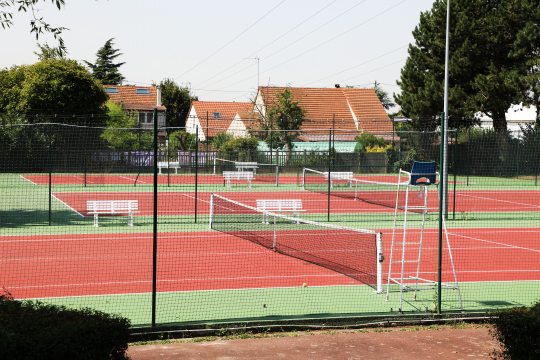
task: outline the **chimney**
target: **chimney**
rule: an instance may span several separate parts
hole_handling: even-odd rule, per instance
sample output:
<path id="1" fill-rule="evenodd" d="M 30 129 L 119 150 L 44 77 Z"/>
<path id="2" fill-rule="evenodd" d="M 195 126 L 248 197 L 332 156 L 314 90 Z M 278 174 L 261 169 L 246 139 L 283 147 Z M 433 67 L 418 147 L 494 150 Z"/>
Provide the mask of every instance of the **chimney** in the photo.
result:
<path id="1" fill-rule="evenodd" d="M 335 84 L 335 88 L 340 88 L 340 84 Z"/>
<path id="2" fill-rule="evenodd" d="M 156 106 L 158 106 L 158 107 L 162 105 L 161 94 L 161 87 L 159 86 L 157 86 L 157 102 Z"/>

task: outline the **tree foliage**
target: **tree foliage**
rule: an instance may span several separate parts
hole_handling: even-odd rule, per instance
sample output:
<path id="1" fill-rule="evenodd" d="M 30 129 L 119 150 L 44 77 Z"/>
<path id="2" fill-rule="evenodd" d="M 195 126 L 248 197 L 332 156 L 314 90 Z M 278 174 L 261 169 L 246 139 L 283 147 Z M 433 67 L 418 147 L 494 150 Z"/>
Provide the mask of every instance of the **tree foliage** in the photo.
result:
<path id="1" fill-rule="evenodd" d="M 506 130 L 505 112 L 511 104 L 521 101 L 527 90 L 527 62 L 534 46 L 529 42 L 519 39 L 538 28 L 539 14 L 537 0 L 454 0 L 451 5 L 450 55 L 449 74 L 449 115 L 451 119 L 451 127 L 459 125 L 451 118 L 473 117 L 479 111 L 493 118 L 495 130 L 500 131 Z M 397 82 L 401 89 L 401 95 L 394 95 L 397 103 L 401 106 L 404 114 L 408 117 L 437 117 L 443 109 L 445 54 L 446 14 L 446 0 L 436 0 L 431 10 L 421 14 L 419 23 L 413 32 L 415 43 L 409 46 L 409 56 L 401 72 L 401 79 Z M 434 118 L 432 122 L 434 128 L 438 120 Z"/>
<path id="2" fill-rule="evenodd" d="M 14 66 L 10 69 L 0 69 L 0 111 L 13 114 L 56 114 L 61 115 L 100 114 L 104 113 L 103 105 L 109 99 L 105 91 L 103 85 L 90 74 L 87 69 L 73 60 L 59 59 L 61 60 L 43 60 L 32 65 Z"/>
<path id="3" fill-rule="evenodd" d="M 216 136 L 212 139 L 212 145 L 217 149 L 221 149 L 223 145 L 234 138 L 233 135 L 225 133 L 226 132 L 217 132 Z"/>
<path id="4" fill-rule="evenodd" d="M 34 52 L 34 54 L 38 56 L 38 60 L 40 61 L 45 60 L 55 60 L 66 59 L 65 55 L 67 54 L 67 51 L 61 52 L 58 48 L 50 47 L 46 42 L 44 45 L 40 45 L 38 42 L 37 47 L 39 48 L 40 52 Z"/>
<path id="5" fill-rule="evenodd" d="M 273 141 L 282 142 L 287 149 L 287 164 L 289 163 L 292 153 L 292 142 L 298 137 L 300 128 L 304 121 L 305 110 L 300 104 L 300 100 L 295 101 L 293 92 L 289 88 L 285 88 L 281 94 L 276 94 L 276 100 L 267 113 L 267 126 L 272 130 L 278 129 L 283 131 L 276 132 L 272 132 Z"/>
<path id="6" fill-rule="evenodd" d="M 169 150 L 193 151 L 197 150 L 197 143 L 195 134 L 190 134 L 183 130 L 178 130 L 169 134 Z"/>
<path id="7" fill-rule="evenodd" d="M 30 12 L 34 19 L 30 21 L 31 33 L 35 33 L 37 41 L 39 39 L 39 35 L 45 32 L 52 34 L 58 41 L 58 47 L 57 49 L 60 55 L 64 54 L 66 50 L 62 37 L 60 36 L 64 30 L 68 30 L 67 28 L 61 27 L 53 27 L 44 21 L 42 17 L 37 17 L 35 12 L 39 11 L 35 7 L 40 0 L 2 0 L 0 3 L 0 8 L 18 7 L 18 12 Z M 8 28 L 12 26 L 13 13 L 1 10 L 0 11 L 0 23 L 4 29 Z M 65 4 L 65 0 L 50 0 L 60 11 Z"/>
<path id="8" fill-rule="evenodd" d="M 144 132 L 140 129 L 138 121 L 138 113 L 134 112 L 126 113 L 121 105 L 109 101 L 105 104 L 108 111 L 109 117 L 107 121 L 107 128 L 102 133 L 101 138 L 106 141 L 110 148 L 116 150 L 148 150 L 152 148 L 153 138 L 153 132 Z"/>
<path id="9" fill-rule="evenodd" d="M 396 105 L 393 101 L 392 97 L 383 89 L 377 84 L 376 84 L 374 88 L 374 90 L 385 110 L 389 110 Z"/>
<path id="10" fill-rule="evenodd" d="M 96 55 L 96 60 L 95 64 L 85 61 L 92 71 L 94 77 L 106 85 L 116 85 L 120 83 L 123 78 L 122 74 L 117 70 L 126 62 L 118 63 L 112 63 L 115 59 L 124 54 L 118 53 L 120 49 L 113 49 L 113 42 L 114 38 L 107 40 L 103 47 L 99 49 Z"/>
<path id="11" fill-rule="evenodd" d="M 219 150 L 226 151 L 244 151 L 255 150 L 258 145 L 258 139 L 251 137 L 236 137 L 238 138 L 233 138 L 223 143 Z"/>
<path id="12" fill-rule="evenodd" d="M 166 117 L 167 121 L 167 126 L 172 127 L 184 127 L 186 118 L 188 114 L 192 100 L 195 100 L 188 87 L 181 87 L 172 79 L 166 78 L 160 82 L 159 86 L 161 87 L 162 97 L 162 103 L 167 109 Z"/>

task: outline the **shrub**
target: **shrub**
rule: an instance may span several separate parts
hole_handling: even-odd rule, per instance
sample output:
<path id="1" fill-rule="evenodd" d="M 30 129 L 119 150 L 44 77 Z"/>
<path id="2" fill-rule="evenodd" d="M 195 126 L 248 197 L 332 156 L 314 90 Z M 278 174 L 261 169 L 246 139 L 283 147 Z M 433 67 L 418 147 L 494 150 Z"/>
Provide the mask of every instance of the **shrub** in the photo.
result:
<path id="1" fill-rule="evenodd" d="M 69 309 L 63 306 L 58 306 L 31 301 L 15 302 L 9 293 L 5 292 L 0 298 L 0 360 L 8 359 L 12 360 L 29 359 L 129 359 L 126 353 L 129 334 L 130 321 L 117 315 L 112 315 L 88 308 L 80 309 Z"/>
<path id="2" fill-rule="evenodd" d="M 359 151 L 366 151 L 368 147 L 371 148 L 386 148 L 386 142 L 383 138 L 378 138 L 372 134 L 367 133 L 363 132 L 360 137 L 355 137 L 355 141 L 359 142 L 361 145 L 361 150 Z"/>
<path id="3" fill-rule="evenodd" d="M 493 338 L 499 342 L 500 346 L 500 350 L 495 350 L 492 354 L 494 358 L 503 359 L 520 359 L 527 360 L 540 359 L 540 302 L 538 302 L 530 308 L 520 307 L 498 311 L 492 319 L 493 328 L 489 331 Z"/>

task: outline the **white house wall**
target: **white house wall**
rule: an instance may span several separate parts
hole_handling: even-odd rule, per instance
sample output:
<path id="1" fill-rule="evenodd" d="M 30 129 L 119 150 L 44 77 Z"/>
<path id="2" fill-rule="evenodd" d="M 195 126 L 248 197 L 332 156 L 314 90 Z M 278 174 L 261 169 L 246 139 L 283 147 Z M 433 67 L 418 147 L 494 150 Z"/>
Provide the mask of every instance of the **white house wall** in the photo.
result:
<path id="1" fill-rule="evenodd" d="M 196 133 L 196 129 L 198 126 L 198 135 L 199 141 L 204 141 L 206 138 L 195 109 L 196 108 L 192 107 L 187 120 L 186 123 L 186 132 L 190 134 L 194 134 Z"/>
<path id="2" fill-rule="evenodd" d="M 235 117 L 231 123 L 231 124 L 225 133 L 233 135 L 235 138 L 242 137 L 246 137 L 247 135 L 247 129 L 246 127 L 240 118 L 236 117 Z"/>
<path id="3" fill-rule="evenodd" d="M 264 120 L 266 117 L 266 110 L 264 102 L 260 90 L 257 95 L 257 97 L 255 101 L 254 111 L 257 111 L 263 118 Z"/>

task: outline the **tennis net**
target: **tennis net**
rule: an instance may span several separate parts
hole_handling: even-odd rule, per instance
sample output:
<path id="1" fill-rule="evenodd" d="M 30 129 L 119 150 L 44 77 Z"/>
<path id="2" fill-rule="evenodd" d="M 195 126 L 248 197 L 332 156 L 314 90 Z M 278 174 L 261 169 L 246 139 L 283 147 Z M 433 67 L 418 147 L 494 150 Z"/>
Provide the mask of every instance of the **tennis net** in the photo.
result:
<path id="1" fill-rule="evenodd" d="M 399 198 L 398 195 L 398 177 L 396 177 L 396 182 L 380 182 L 354 178 L 352 172 L 330 172 L 330 180 L 328 177 L 328 172 L 322 172 L 304 167 L 302 187 L 304 190 L 333 196 L 346 199 L 357 200 L 372 204 L 395 209 L 397 198 L 399 209 L 404 209 L 406 200 L 406 186 L 399 186 Z M 424 206 L 424 199 L 421 195 L 422 188 L 414 187 L 409 190 L 408 207 L 410 212 L 421 212 L 424 211 L 414 208 Z M 431 196 L 432 201 L 436 201 L 437 196 Z"/>
<path id="2" fill-rule="evenodd" d="M 315 222 L 291 217 L 258 209 L 226 198 L 212 193 L 210 209 L 210 228 L 228 234 L 245 239 L 281 254 L 297 258 L 340 273 L 372 287 L 376 288 L 378 292 L 382 291 L 382 233 L 372 230 L 363 230 Z"/>

